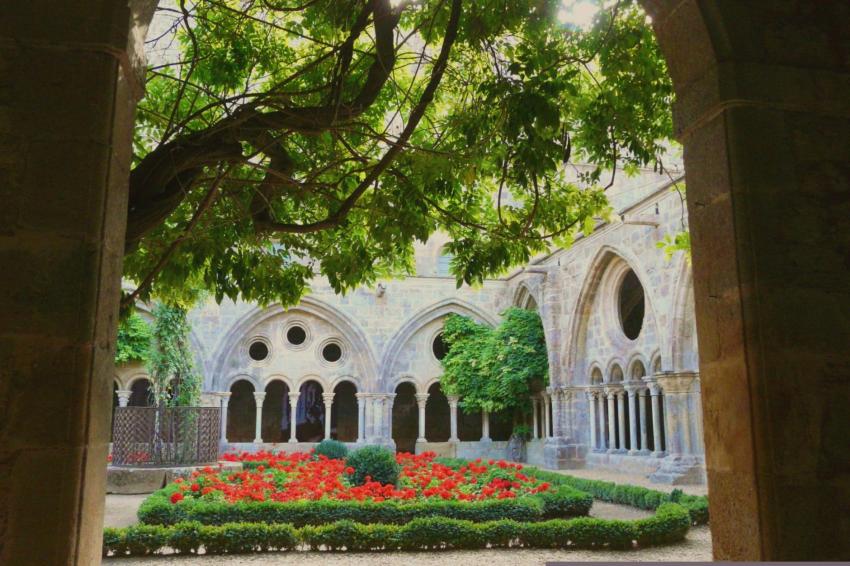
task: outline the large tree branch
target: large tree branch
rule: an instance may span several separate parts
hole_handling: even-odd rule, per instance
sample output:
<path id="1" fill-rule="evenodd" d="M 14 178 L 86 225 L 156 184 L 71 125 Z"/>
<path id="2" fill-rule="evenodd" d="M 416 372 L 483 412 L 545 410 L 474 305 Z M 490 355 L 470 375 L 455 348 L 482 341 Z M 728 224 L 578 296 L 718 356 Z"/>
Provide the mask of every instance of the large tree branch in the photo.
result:
<path id="1" fill-rule="evenodd" d="M 306 224 L 276 223 L 266 226 L 269 230 L 292 233 L 310 233 L 332 228 L 340 224 L 365 192 L 391 164 L 395 158 L 402 150 L 416 129 L 421 119 L 432 101 L 447 66 L 448 58 L 457 35 L 461 13 L 462 0 L 453 0 L 451 13 L 443 43 L 428 83 L 412 112 L 404 129 L 396 141 L 387 151 L 380 160 L 335 211 L 322 220 Z"/>
<path id="2" fill-rule="evenodd" d="M 270 132 L 283 131 L 320 132 L 360 116 L 377 99 L 395 64 L 394 31 L 400 17 L 400 11 L 392 8 L 389 0 L 369 0 L 373 14 L 375 37 L 375 58 L 357 95 L 345 104 L 305 107 L 283 107 L 271 112 L 260 112 L 259 107 L 266 101 L 275 98 L 275 93 L 271 92 L 202 131 L 165 143 L 149 153 L 131 173 L 126 243 L 125 251 L 130 252 L 137 246 L 142 237 L 164 221 L 182 201 L 192 184 L 205 168 L 224 162 L 232 163 L 242 159 L 241 141 L 252 142 Z"/>

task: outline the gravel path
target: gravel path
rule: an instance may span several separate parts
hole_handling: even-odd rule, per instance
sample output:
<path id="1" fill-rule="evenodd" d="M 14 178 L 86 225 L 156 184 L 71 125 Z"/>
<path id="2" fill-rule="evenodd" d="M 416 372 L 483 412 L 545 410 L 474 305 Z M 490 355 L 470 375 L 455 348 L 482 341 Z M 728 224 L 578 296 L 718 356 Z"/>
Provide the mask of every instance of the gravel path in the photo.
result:
<path id="1" fill-rule="evenodd" d="M 651 482 L 647 477 L 641 475 L 625 474 L 613 472 L 605 470 L 589 469 L 572 469 L 570 470 L 546 470 L 556 472 L 581 478 L 614 482 L 620 484 L 628 484 L 666 492 L 670 492 L 674 489 L 681 489 L 685 494 L 698 495 L 707 495 L 707 485 L 679 485 L 673 486 L 655 483 Z"/>

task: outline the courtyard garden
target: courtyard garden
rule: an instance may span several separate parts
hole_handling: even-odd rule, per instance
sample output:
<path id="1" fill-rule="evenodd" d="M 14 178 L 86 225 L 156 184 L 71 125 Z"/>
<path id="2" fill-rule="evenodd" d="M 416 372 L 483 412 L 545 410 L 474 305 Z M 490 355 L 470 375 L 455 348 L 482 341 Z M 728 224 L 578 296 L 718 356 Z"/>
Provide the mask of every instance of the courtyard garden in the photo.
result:
<path id="1" fill-rule="evenodd" d="M 707 498 L 568 476 L 500 460 L 464 460 L 439 458 L 432 452 L 415 455 L 368 446 L 346 454 L 344 445 L 330 441 L 321 443 L 315 451 L 291 453 L 279 452 L 229 453 L 223 459 L 242 463 L 242 471 L 223 471 L 213 465 L 178 479 L 148 497 L 138 509 L 139 525 L 105 529 L 103 555 L 116 557 L 158 554 L 237 554 L 274 551 L 398 551 L 503 548 L 639 549 L 683 541 L 691 525 L 708 523 Z M 634 521 L 588 517 L 595 499 L 650 511 L 655 514 Z"/>

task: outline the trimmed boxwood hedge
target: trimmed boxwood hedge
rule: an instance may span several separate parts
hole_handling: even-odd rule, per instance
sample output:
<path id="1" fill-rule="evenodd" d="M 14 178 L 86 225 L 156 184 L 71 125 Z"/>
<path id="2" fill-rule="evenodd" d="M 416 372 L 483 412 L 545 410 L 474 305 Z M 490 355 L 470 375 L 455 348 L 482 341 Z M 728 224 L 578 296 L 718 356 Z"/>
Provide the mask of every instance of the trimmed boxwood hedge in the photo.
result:
<path id="1" fill-rule="evenodd" d="M 198 522 L 183 522 L 173 525 L 140 525 L 119 529 L 106 528 L 104 532 L 103 555 L 123 556 L 159 553 L 169 548 L 179 553 L 196 553 L 201 549 L 210 554 L 282 551 L 295 549 L 367 551 L 474 549 L 489 547 L 510 548 L 607 548 L 626 549 L 659 545 L 680 541 L 685 537 L 691 522 L 689 511 L 676 503 L 665 503 L 658 506 L 655 516 L 634 521 L 609 520 L 584 517 L 567 520 L 561 519 L 533 522 L 521 522 L 509 520 L 478 522 L 441 517 L 417 518 L 404 525 L 388 524 L 365 524 L 347 520 L 317 526 L 309 525 L 299 529 L 287 524 L 249 523 L 230 523 L 222 525 L 204 525 Z"/>
<path id="2" fill-rule="evenodd" d="M 568 486 L 590 494 L 596 499 L 608 502 L 630 506 L 649 511 L 654 510 L 664 503 L 671 502 L 677 503 L 688 510 L 693 524 L 698 525 L 709 524 L 708 500 L 707 496 L 697 496 L 685 494 L 680 490 L 676 489 L 669 493 L 637 486 L 617 484 L 612 482 L 579 478 L 555 472 L 543 470 L 530 466 L 526 466 L 522 469 L 526 474 L 558 486 Z M 468 460 L 456 458 L 436 458 L 437 462 L 456 469 L 468 464 Z"/>
<path id="3" fill-rule="evenodd" d="M 326 524 L 341 520 L 351 520 L 366 524 L 402 524 L 421 517 L 443 517 L 481 522 L 502 519 L 521 521 L 537 521 L 548 518 L 562 518 L 588 515 L 593 499 L 590 495 L 565 485 L 559 485 L 554 492 L 501 500 L 463 501 L 432 499 L 409 502 L 390 500 L 380 502 L 327 500 L 284 502 L 269 501 L 228 503 L 222 501 L 185 499 L 178 505 L 172 504 L 168 498 L 177 488 L 170 485 L 149 496 L 139 507 L 138 516 L 141 523 L 152 525 L 169 525 L 187 521 L 197 521 L 206 525 L 219 525 L 236 522 L 255 523 L 288 523 L 297 527 Z"/>

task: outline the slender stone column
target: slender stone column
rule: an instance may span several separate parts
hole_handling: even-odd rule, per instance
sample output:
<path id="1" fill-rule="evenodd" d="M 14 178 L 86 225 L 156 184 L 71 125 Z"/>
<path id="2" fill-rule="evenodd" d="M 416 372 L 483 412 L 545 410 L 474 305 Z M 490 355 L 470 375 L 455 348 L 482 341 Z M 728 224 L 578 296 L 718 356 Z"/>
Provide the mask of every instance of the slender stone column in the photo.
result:
<path id="1" fill-rule="evenodd" d="M 482 411 L 482 434 L 481 441 L 489 441 L 491 440 L 489 432 L 489 413 L 486 411 Z"/>
<path id="2" fill-rule="evenodd" d="M 637 388 L 635 385 L 626 385 L 625 390 L 628 396 L 630 444 L 629 449 L 629 454 L 636 454 L 638 450 L 637 412 L 636 411 L 635 403 Z"/>
<path id="3" fill-rule="evenodd" d="M 458 407 L 459 397 L 455 396 L 449 396 L 447 397 L 450 407 L 450 435 L 449 442 L 459 442 L 458 433 Z"/>
<path id="4" fill-rule="evenodd" d="M 386 394 L 384 406 L 385 410 L 384 419 L 384 437 L 388 440 L 392 440 L 392 411 L 396 394 Z"/>
<path id="5" fill-rule="evenodd" d="M 384 398 L 380 395 L 373 395 L 371 399 L 372 407 L 372 429 L 371 438 L 380 438 L 383 424 L 383 412 Z"/>
<path id="6" fill-rule="evenodd" d="M 648 429 L 646 415 L 646 405 L 647 389 L 641 388 L 638 393 L 639 410 L 640 418 L 640 452 L 648 452 L 648 444 L 647 431 Z"/>
<path id="7" fill-rule="evenodd" d="M 300 394 L 300 391 L 295 391 L 288 394 L 290 406 L 290 437 L 288 442 L 293 444 L 298 442 L 296 433 L 297 419 L 296 411 Z"/>
<path id="8" fill-rule="evenodd" d="M 128 406 L 128 404 L 132 391 L 130 390 L 119 390 L 115 392 L 117 393 L 118 399 L 119 407 L 124 407 Z"/>
<path id="9" fill-rule="evenodd" d="M 539 403 L 538 399 L 534 398 L 532 400 L 532 421 L 533 425 L 532 438 L 537 440 L 539 437 L 539 430 L 538 415 Z"/>
<path id="10" fill-rule="evenodd" d="M 626 441 L 625 418 L 625 400 L 626 396 L 625 391 L 621 390 L 616 393 L 617 399 L 618 415 L 618 431 L 619 439 L 618 449 L 622 452 L 626 451 Z"/>
<path id="11" fill-rule="evenodd" d="M 550 388 L 550 392 L 549 396 L 551 409 L 551 437 L 560 437 L 560 391 L 555 388 Z"/>
<path id="12" fill-rule="evenodd" d="M 660 416 L 660 401 L 659 397 L 661 393 L 660 387 L 655 383 L 650 383 L 650 391 L 652 407 L 653 431 L 653 455 L 657 456 L 663 454 L 661 443 L 661 430 L 662 422 Z"/>
<path id="13" fill-rule="evenodd" d="M 227 437 L 228 408 L 229 404 L 229 400 L 232 394 L 231 392 L 220 392 L 219 395 L 221 399 L 221 427 L 220 436 L 221 442 L 225 444 L 228 442 Z"/>
<path id="14" fill-rule="evenodd" d="M 334 392 L 324 392 L 322 395 L 325 409 L 324 420 L 324 439 L 331 439 L 331 419 L 334 396 L 335 396 Z"/>
<path id="15" fill-rule="evenodd" d="M 429 396 L 428 392 L 423 394 L 416 394 L 416 398 L 418 407 L 419 419 L 418 417 L 419 433 L 419 437 L 417 438 L 417 442 L 427 442 L 426 435 L 426 424 L 425 420 L 426 412 L 426 404 Z"/>
<path id="16" fill-rule="evenodd" d="M 263 404 L 266 394 L 265 392 L 254 392 L 256 410 L 255 415 L 255 434 L 254 443 L 263 443 L 261 430 L 262 426 L 262 418 Z"/>
<path id="17" fill-rule="evenodd" d="M 615 403 L 616 391 L 608 387 L 605 392 L 607 398 L 608 418 L 608 429 L 609 427 L 608 435 L 609 439 L 608 448 L 608 453 L 613 452 L 617 449 L 616 426 L 616 416 Z"/>
<path id="18" fill-rule="evenodd" d="M 366 394 L 357 392 L 355 396 L 357 400 L 358 408 L 358 432 L 357 443 L 364 443 L 366 436 L 366 403 L 367 401 Z"/>
<path id="19" fill-rule="evenodd" d="M 688 373 L 666 374 L 655 376 L 664 393 L 665 436 L 667 443 L 667 454 L 684 455 L 693 454 L 691 435 L 691 420 L 692 416 L 690 406 L 691 389 L 696 378 L 697 373 Z"/>
<path id="20" fill-rule="evenodd" d="M 607 450 L 609 446 L 609 442 L 608 433 L 606 427 L 606 395 L 604 390 L 598 390 L 596 397 L 598 405 L 599 433 L 599 439 L 598 448 L 601 450 Z"/>
<path id="21" fill-rule="evenodd" d="M 542 396 L 543 420 L 544 430 L 543 438 L 546 439 L 550 438 L 550 414 L 549 409 L 550 403 L 550 399 L 549 395 L 544 393 Z"/>
<path id="22" fill-rule="evenodd" d="M 596 394 L 592 391 L 588 391 L 587 396 L 589 407 L 590 437 L 589 446 L 591 450 L 595 450 L 598 448 L 597 439 L 597 430 L 596 421 L 597 417 L 596 412 Z"/>

